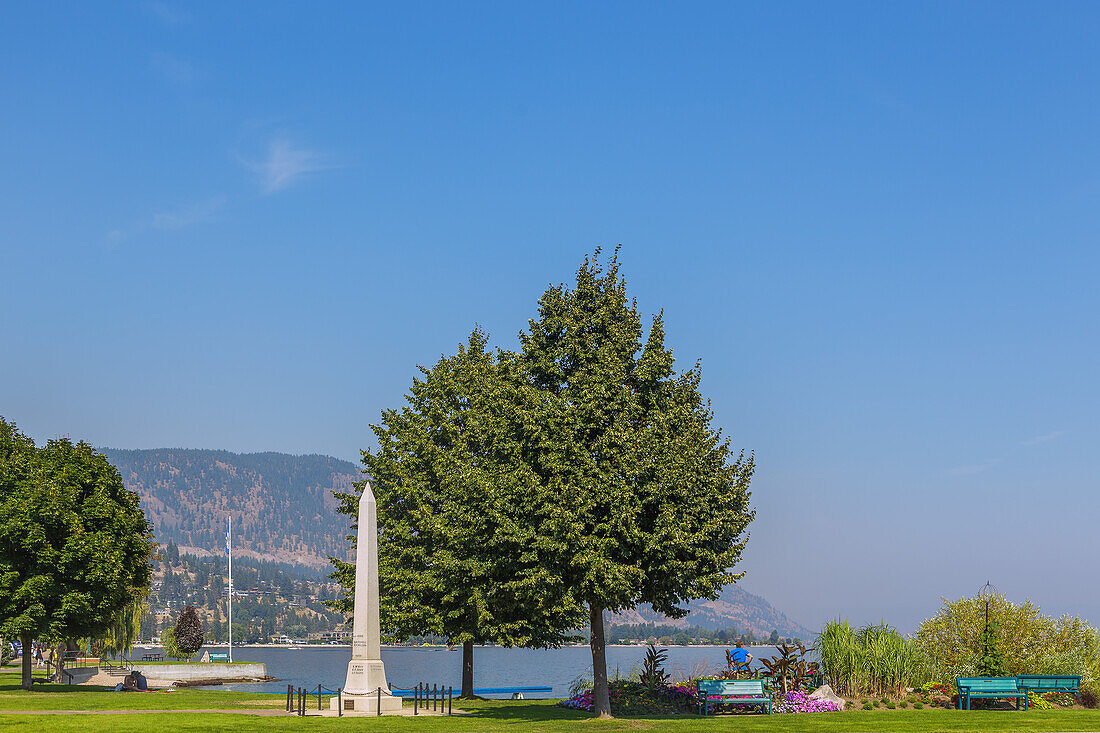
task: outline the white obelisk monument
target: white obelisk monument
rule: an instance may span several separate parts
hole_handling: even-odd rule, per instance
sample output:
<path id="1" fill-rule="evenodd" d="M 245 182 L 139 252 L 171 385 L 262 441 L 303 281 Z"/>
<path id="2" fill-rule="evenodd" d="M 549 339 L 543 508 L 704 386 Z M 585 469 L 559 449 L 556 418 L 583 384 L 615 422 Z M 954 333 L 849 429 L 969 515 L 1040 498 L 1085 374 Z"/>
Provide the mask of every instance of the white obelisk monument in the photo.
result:
<path id="1" fill-rule="evenodd" d="M 381 712 L 401 710 L 402 700 L 390 694 L 383 663 L 380 656 L 380 630 L 376 502 L 368 482 L 359 502 L 353 614 L 352 656 L 349 664 L 342 698 L 345 711 L 378 713 L 381 706 Z M 337 709 L 339 697 L 332 697 L 330 704 L 331 709 Z"/>

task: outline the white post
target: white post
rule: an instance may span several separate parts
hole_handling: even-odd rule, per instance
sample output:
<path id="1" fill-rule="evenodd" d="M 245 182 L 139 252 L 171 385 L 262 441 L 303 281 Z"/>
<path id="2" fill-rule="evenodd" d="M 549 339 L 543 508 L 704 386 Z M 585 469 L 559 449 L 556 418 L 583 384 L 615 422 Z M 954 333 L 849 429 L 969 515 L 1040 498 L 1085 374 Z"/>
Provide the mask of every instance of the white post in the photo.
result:
<path id="1" fill-rule="evenodd" d="M 228 631 L 229 653 L 229 662 L 232 663 L 232 607 L 233 603 L 232 568 L 231 541 L 231 515 L 229 515 L 227 529 L 227 545 L 228 567 Z"/>

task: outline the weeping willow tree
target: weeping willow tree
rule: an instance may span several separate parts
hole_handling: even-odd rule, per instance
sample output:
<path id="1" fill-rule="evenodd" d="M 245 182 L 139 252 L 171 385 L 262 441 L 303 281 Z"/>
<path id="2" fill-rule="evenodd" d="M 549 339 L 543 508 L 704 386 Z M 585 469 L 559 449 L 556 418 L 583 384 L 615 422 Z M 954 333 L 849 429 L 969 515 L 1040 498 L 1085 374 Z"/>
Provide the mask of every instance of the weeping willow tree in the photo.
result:
<path id="1" fill-rule="evenodd" d="M 133 596 L 131 601 L 118 611 L 111 624 L 102 636 L 102 646 L 105 652 L 124 658 L 128 656 L 135 642 L 139 638 L 142 624 L 148 612 L 148 600 L 145 594 Z"/>

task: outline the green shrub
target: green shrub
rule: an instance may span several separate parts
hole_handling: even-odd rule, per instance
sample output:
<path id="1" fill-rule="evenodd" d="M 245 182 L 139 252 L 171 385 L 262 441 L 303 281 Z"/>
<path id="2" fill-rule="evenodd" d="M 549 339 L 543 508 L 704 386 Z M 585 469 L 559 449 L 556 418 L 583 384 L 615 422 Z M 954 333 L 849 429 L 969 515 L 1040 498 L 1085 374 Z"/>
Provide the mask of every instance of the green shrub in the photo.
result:
<path id="1" fill-rule="evenodd" d="M 898 707 L 903 708 L 907 708 L 909 703 L 907 701 L 903 700 L 897 703 Z"/>
<path id="2" fill-rule="evenodd" d="M 892 710 L 896 708 L 896 704 L 895 703 L 891 701 L 892 702 L 888 702 L 885 704 L 886 708 Z"/>
<path id="3" fill-rule="evenodd" d="M 881 702 L 884 704 L 890 702 L 889 698 L 884 696 L 884 697 L 881 698 Z"/>
<path id="4" fill-rule="evenodd" d="M 917 702 L 918 698 L 915 696 L 910 695 L 912 696 L 906 697 L 906 701 L 911 704 Z"/>
<path id="5" fill-rule="evenodd" d="M 1030 674 L 1080 674 L 1084 683 L 1100 677 L 1100 641 L 1096 629 L 1077 617 L 1065 616 L 1055 619 L 1043 615 L 1038 607 L 1027 601 L 1016 605 L 1000 594 L 988 598 L 991 629 L 986 631 L 986 598 L 965 598 L 946 602 L 935 616 L 922 622 L 916 633 L 917 644 L 931 664 L 931 677 L 941 682 L 953 681 L 955 676 L 968 676 L 999 666 L 1007 675 Z M 983 655 L 983 632 L 989 653 Z"/>
<path id="6" fill-rule="evenodd" d="M 872 701 L 873 706 L 877 708 L 878 707 L 882 704 L 879 700 L 876 699 Z"/>
<path id="7" fill-rule="evenodd" d="M 863 711 L 864 710 L 873 710 L 874 706 L 869 702 L 865 702 L 862 706 Z"/>
<path id="8" fill-rule="evenodd" d="M 867 699 L 863 699 L 859 702 L 864 705 L 868 704 L 869 700 Z"/>
<path id="9" fill-rule="evenodd" d="M 918 701 L 913 704 L 914 709 L 923 709 L 924 705 L 922 702 Z"/>

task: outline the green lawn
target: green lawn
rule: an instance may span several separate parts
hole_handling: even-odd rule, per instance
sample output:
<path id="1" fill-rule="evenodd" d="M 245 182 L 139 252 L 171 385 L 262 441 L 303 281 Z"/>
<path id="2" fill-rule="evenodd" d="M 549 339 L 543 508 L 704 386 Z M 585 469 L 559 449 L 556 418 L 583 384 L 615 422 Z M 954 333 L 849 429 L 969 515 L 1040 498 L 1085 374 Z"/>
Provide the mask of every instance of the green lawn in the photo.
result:
<path id="1" fill-rule="evenodd" d="M 181 689 L 171 692 L 153 691 L 141 693 L 117 693 L 112 690 L 87 686 L 48 684 L 35 684 L 33 691 L 24 691 L 19 687 L 20 673 L 5 667 L 0 673 L 0 710 L 69 710 L 220 709 L 240 709 L 243 703 L 249 703 L 248 708 L 262 702 L 278 707 L 284 705 L 281 695 L 258 695 L 254 693 Z M 39 677 L 44 673 L 37 671 Z"/>
<path id="2" fill-rule="evenodd" d="M 635 731 L 640 730 L 688 732 L 737 731 L 835 731 L 872 733 L 901 731 L 1100 731 L 1100 714 L 1092 711 L 1064 711 L 1040 713 L 933 711 L 869 712 L 772 716 L 723 716 L 707 718 L 639 718 L 598 721 L 534 701 L 506 702 L 467 705 L 473 715 L 466 717 L 303 719 L 292 717 L 271 718 L 217 713 L 161 713 L 112 716 L 108 718 L 87 716 L 0 715 L 0 728 L 6 731 L 86 731 L 92 726 L 118 733 L 158 731 L 213 731 L 217 730 L 300 731 L 304 728 L 327 730 L 360 730 L 455 731 L 515 733 L 527 731 Z"/>
<path id="3" fill-rule="evenodd" d="M 938 709 L 893 711 L 856 711 L 847 713 L 763 716 L 721 715 L 703 719 L 693 716 L 626 718 L 610 721 L 592 721 L 587 714 L 554 707 L 551 701 L 475 701 L 458 703 L 471 715 L 453 717 L 309 719 L 210 713 L 172 712 L 179 710 L 282 710 L 283 698 L 279 695 L 183 689 L 175 692 L 122 693 L 59 685 L 43 685 L 41 691 L 26 692 L 18 688 L 18 673 L 7 669 L 0 673 L 0 711 L 31 711 L 164 710 L 157 713 L 142 713 L 113 716 L 0 714 L 0 730 L 65 732 L 108 729 L 115 733 L 159 731 L 213 731 L 218 730 L 301 731 L 303 726 L 328 730 L 407 730 L 523 733 L 527 731 L 671 731 L 684 733 L 722 731 L 829 731 L 863 733 L 919 731 L 1100 731 L 1100 710 L 1055 710 L 1020 713 L 1013 711 L 958 711 Z"/>

